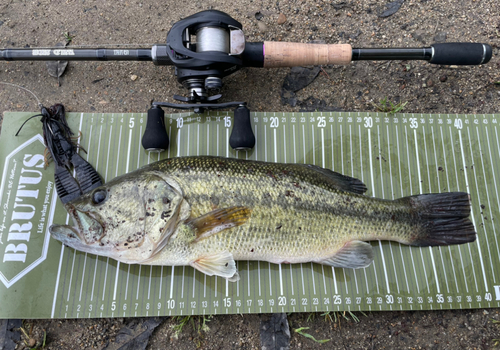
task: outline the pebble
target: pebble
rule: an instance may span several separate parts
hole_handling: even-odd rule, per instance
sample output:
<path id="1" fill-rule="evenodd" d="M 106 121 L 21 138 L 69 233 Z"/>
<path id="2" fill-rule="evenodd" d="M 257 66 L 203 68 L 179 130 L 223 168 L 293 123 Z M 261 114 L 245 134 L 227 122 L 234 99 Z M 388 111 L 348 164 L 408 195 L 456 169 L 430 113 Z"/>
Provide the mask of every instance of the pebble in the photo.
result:
<path id="1" fill-rule="evenodd" d="M 434 83 L 433 81 L 429 79 L 427 82 L 427 86 L 430 87 L 431 87 L 435 84 Z"/>
<path id="2" fill-rule="evenodd" d="M 442 82 L 446 82 L 447 80 L 447 75 L 443 75 L 438 79 Z"/>
<path id="3" fill-rule="evenodd" d="M 130 77 L 132 81 L 133 81 L 137 80 L 138 76 L 136 75 L 131 75 L 131 77 Z"/>
<path id="4" fill-rule="evenodd" d="M 36 340 L 34 338 L 30 338 L 28 342 L 28 345 L 31 347 L 29 348 L 33 348 L 36 344 Z"/>
<path id="5" fill-rule="evenodd" d="M 440 32 L 434 37 L 434 41 L 438 43 L 442 43 L 446 41 L 447 35 L 447 33 L 445 32 Z"/>
<path id="6" fill-rule="evenodd" d="M 415 31 L 417 32 L 412 33 L 412 36 L 414 39 L 423 43 L 425 40 L 424 41 L 424 36 L 423 32 L 419 31 Z"/>
<path id="7" fill-rule="evenodd" d="M 265 33 L 267 31 L 267 27 L 265 23 L 259 21 L 257 24 L 258 26 L 258 28 L 261 33 Z"/>
<path id="8" fill-rule="evenodd" d="M 277 23 L 280 25 L 281 25 L 285 23 L 287 19 L 286 16 L 282 13 L 280 13 L 278 17 L 278 19 Z"/>

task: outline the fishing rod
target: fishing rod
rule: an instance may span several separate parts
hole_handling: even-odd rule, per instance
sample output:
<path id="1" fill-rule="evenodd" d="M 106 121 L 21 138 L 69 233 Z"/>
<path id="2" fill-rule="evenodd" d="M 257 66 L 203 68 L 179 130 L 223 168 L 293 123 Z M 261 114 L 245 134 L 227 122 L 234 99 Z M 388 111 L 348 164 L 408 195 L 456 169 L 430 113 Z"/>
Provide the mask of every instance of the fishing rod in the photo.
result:
<path id="1" fill-rule="evenodd" d="M 162 107 L 180 109 L 192 109 L 198 114 L 207 109 L 224 109 L 235 107 L 232 133 L 229 142 L 232 148 L 238 150 L 247 150 L 254 147 L 255 139 L 250 122 L 250 112 L 245 102 L 236 102 L 216 103 L 221 97 L 222 79 L 243 67 L 275 68 L 314 65 L 348 65 L 351 61 L 368 60 L 425 60 L 432 64 L 447 65 L 480 65 L 489 62 L 492 56 L 491 45 L 479 43 L 438 43 L 422 48 L 353 48 L 348 44 L 315 44 L 280 42 L 246 42 L 241 24 L 224 12 L 213 10 L 207 10 L 195 14 L 176 22 L 169 31 L 165 44 L 157 44 L 149 48 L 46 48 L 0 49 L 0 57 L 7 61 L 27 60 L 32 61 L 68 60 L 77 61 L 150 61 L 157 65 L 174 65 L 176 78 L 188 91 L 188 96 L 173 95 L 173 99 L 182 103 L 152 102 L 148 114 L 146 127 L 142 140 L 143 147 L 147 150 L 160 152 L 168 148 L 169 141 L 165 126 L 164 113 Z"/>

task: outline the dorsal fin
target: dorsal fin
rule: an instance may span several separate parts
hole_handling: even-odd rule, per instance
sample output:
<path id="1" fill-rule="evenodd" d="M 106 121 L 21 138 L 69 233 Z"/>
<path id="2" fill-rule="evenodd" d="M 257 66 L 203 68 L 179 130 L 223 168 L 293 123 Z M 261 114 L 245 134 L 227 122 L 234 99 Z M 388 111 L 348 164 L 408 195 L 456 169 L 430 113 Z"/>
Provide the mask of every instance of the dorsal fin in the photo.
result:
<path id="1" fill-rule="evenodd" d="M 194 229 L 196 235 L 195 242 L 197 242 L 221 231 L 233 227 L 242 225 L 250 218 L 251 210 L 246 207 L 239 206 L 237 207 L 233 207 L 217 209 L 198 217 L 188 221 L 186 224 Z"/>
<path id="2" fill-rule="evenodd" d="M 331 185 L 340 190 L 346 191 L 358 194 L 363 194 L 367 191 L 367 187 L 363 182 L 358 179 L 341 174 L 337 172 L 314 165 L 309 164 L 299 165 L 305 167 L 306 167 L 319 173 L 327 177 Z"/>

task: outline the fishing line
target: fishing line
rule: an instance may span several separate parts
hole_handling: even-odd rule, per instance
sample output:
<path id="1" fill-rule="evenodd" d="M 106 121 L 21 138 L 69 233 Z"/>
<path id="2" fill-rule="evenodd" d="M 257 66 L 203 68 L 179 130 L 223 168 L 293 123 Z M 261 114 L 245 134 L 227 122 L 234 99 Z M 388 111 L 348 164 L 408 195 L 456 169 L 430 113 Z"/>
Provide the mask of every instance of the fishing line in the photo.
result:
<path id="1" fill-rule="evenodd" d="M 0 84 L 6 85 L 19 88 L 28 92 L 32 94 L 36 100 L 39 108 L 43 107 L 43 106 L 38 98 L 33 92 L 28 89 L 16 84 L 11 83 L 3 82 L 0 81 Z"/>

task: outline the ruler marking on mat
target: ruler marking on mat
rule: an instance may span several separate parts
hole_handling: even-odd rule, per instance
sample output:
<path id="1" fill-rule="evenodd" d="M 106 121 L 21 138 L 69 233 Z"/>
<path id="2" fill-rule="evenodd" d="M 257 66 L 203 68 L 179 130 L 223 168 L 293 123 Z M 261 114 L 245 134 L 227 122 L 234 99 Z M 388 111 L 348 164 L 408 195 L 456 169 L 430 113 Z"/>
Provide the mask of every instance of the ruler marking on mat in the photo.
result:
<path id="1" fill-rule="evenodd" d="M 84 259 L 84 264 L 82 272 L 82 276 L 80 285 L 79 302 L 81 302 L 81 300 L 83 289 L 84 280 L 85 278 L 86 266 L 88 254 L 89 253 L 85 252 Z M 87 151 L 86 156 L 86 161 L 89 161 L 89 155 L 91 152 L 91 148 L 92 132 L 93 126 L 91 123 L 90 127 L 89 136 L 88 135 L 89 138 L 86 151 Z"/>
<path id="2" fill-rule="evenodd" d="M 60 279 L 60 276 L 63 258 L 65 248 L 63 244 L 61 248 L 61 249 L 59 266 L 56 280 L 54 296 L 53 301 L 53 305 L 51 315 L 52 319 L 54 316 L 56 300 L 57 302 L 57 296 Z M 83 117 L 83 113 L 81 113 L 80 118 L 80 122 L 79 129 L 77 130 L 81 130 L 82 126 Z M 68 224 L 69 220 L 69 214 L 66 214 L 66 224 Z M 70 289 L 71 285 L 71 279 L 68 287 L 68 291 Z M 80 137 L 79 135 L 77 142 L 81 141 L 80 140 Z M 61 302 L 61 306 L 62 308 L 62 304 Z M 74 171 L 73 174 L 75 173 Z"/>
<path id="3" fill-rule="evenodd" d="M 394 188 L 393 183 L 391 155 L 390 148 L 391 143 L 390 140 L 389 128 L 387 124 L 386 126 L 387 136 L 387 147 L 389 166 L 390 181 L 391 195 L 391 199 L 394 200 Z M 391 257 L 394 268 L 394 274 L 396 281 L 397 293 L 400 294 L 400 291 L 398 275 L 396 267 L 397 266 L 395 262 L 393 250 L 393 243 L 389 242 L 390 251 L 391 253 Z M 405 276 L 406 278 L 406 271 L 404 271 Z"/>
<path id="4" fill-rule="evenodd" d="M 339 124 L 340 130 L 340 137 L 341 153 L 340 151 L 341 157 L 340 156 L 341 162 L 342 175 L 343 173 L 344 175 L 344 157 L 343 144 L 344 144 L 342 128 L 342 124 Z M 344 277 L 344 281 L 346 280 L 345 275 L 345 268 L 341 268 Z M 348 294 L 347 285 L 347 283 L 345 283 L 346 290 L 346 294 Z"/>
<path id="5" fill-rule="evenodd" d="M 326 168 L 325 159 L 325 145 L 324 132 L 324 128 L 322 128 L 321 131 L 321 142 L 322 148 L 321 146 L 322 158 L 322 167 L 325 168 Z M 324 294 L 327 295 L 327 289 L 325 273 L 324 268 L 324 264 L 321 264 L 322 276 L 323 278 Z M 286 149 L 286 144 L 285 147 Z"/>
<path id="6" fill-rule="evenodd" d="M 399 159 L 398 164 L 400 188 L 400 197 L 404 197 L 402 174 L 400 146 L 399 137 L 399 130 L 397 125 L 395 125 L 395 130 L 397 147 L 398 161 Z M 398 244 L 400 252 L 401 260 L 405 274 L 406 287 L 409 292 L 410 290 L 408 278 L 408 274 L 406 272 L 406 267 L 405 260 L 403 255 L 403 251 L 401 243 L 398 242 Z M 418 281 L 416 275 L 411 276 L 415 279 L 415 283 L 417 286 L 417 291 L 418 289 Z M 413 305 L 411 303 L 409 308 L 413 309 Z"/>
<path id="7" fill-rule="evenodd" d="M 476 131 L 478 139 L 479 152 L 481 163 L 482 172 L 483 176 L 486 196 L 487 201 L 489 210 L 489 216 L 490 220 L 494 218 L 491 210 L 491 203 L 490 199 L 488 186 L 486 178 L 486 174 L 484 164 L 483 153 L 483 149 L 481 145 L 481 139 L 479 135 L 479 130 L 476 126 Z M 495 270 L 493 266 L 493 259 L 491 253 L 488 238 L 486 241 L 490 258 L 490 265 L 492 273 L 493 281 L 496 284 L 496 274 Z M 496 230 L 495 225 L 492 225 L 493 235 L 497 244 L 497 254 L 498 252 L 498 246 L 496 234 Z M 478 198 L 480 198 L 479 193 L 479 187 L 477 184 L 477 179 L 476 172 L 474 169 L 474 174 L 476 182 L 476 187 L 478 195 Z M 486 227 L 484 216 L 482 219 L 483 227 Z M 471 155 L 473 155 L 472 150 L 471 141 L 470 144 Z M 487 131 L 487 126 L 483 128 Z M 468 134 L 469 140 L 472 138 Z M 469 134 L 469 128 L 467 133 Z"/>
<path id="8" fill-rule="evenodd" d="M 427 147 L 427 141 L 426 137 L 425 126 L 422 125 L 422 130 L 424 145 L 425 163 L 426 163 L 428 183 L 429 188 L 428 191 L 429 193 L 433 193 L 431 181 L 429 162 Z M 431 247 L 427 248 L 431 258 L 434 274 L 436 280 L 437 292 L 441 294 L 440 288 L 439 277 L 437 272 L 435 260 L 434 253 L 437 249 L 439 251 L 441 258 L 442 256 L 439 246 L 435 248 Z M 447 276 L 445 267 L 443 262 L 442 266 L 444 273 L 445 280 L 445 284 L 448 286 Z M 421 117 L 423 121 L 423 116 L 421 113 Z M 423 183 L 423 180 L 420 181 Z"/>
<path id="9" fill-rule="evenodd" d="M 378 124 L 377 126 L 377 144 L 379 152 L 379 158 L 380 176 L 381 186 L 382 198 L 385 199 L 384 184 L 383 180 L 384 178 L 382 172 L 382 157 L 380 144 L 380 128 Z M 386 264 L 386 260 L 385 255 L 383 249 L 381 240 L 378 240 L 380 250 L 381 254 L 384 273 L 387 290 L 387 293 L 390 294 L 391 292 L 389 282 L 388 274 Z M 377 115 L 378 117 L 378 112 Z"/>
<path id="10" fill-rule="evenodd" d="M 441 193 L 441 179 L 439 173 L 440 170 L 438 165 L 436 145 L 435 142 L 434 128 L 431 124 L 430 130 L 431 130 L 433 150 L 434 155 L 435 169 L 437 181 L 437 193 Z M 444 260 L 443 251 L 442 247 L 438 247 L 445 276 L 446 287 L 447 289 L 447 293 L 450 293 L 448 278 L 448 274 Z M 431 191 L 431 180 L 430 182 L 431 176 L 428 167 L 429 184 L 429 188 Z M 456 276 L 454 267 L 452 264 L 454 278 L 456 282 Z M 457 289 L 458 292 L 458 286 Z"/>
<path id="11" fill-rule="evenodd" d="M 99 135 L 98 148 L 96 160 L 96 171 L 98 171 L 98 165 L 100 157 L 100 152 L 102 136 L 102 124 L 100 127 Z M 96 255 L 95 262 L 96 260 L 94 271 L 92 287 L 91 296 L 91 303 L 93 300 L 95 284 L 95 280 L 97 273 L 97 268 L 99 261 L 98 257 Z"/>
<path id="12" fill-rule="evenodd" d="M 458 176 L 458 169 L 455 153 L 454 141 L 451 127 L 448 127 L 449 131 L 452 149 L 453 160 L 455 172 L 456 182 L 457 186 L 457 190 L 460 190 L 460 188 Z M 462 266 L 464 273 L 464 285 L 466 286 L 467 292 L 468 293 L 469 293 L 467 280 L 465 274 L 465 268 L 463 263 L 462 256 L 461 246 L 459 246 L 459 251 L 461 256 Z M 471 260 L 472 269 L 476 290 L 478 290 L 477 280 L 475 270 L 474 262 L 472 261 Z M 470 252 L 470 247 L 469 250 Z"/>
<path id="13" fill-rule="evenodd" d="M 372 196 L 374 197 L 376 196 L 375 185 L 374 176 L 373 165 L 373 161 L 371 135 L 371 128 L 367 128 L 369 151 L 368 149 L 369 155 L 369 164 L 370 172 L 371 184 Z M 373 267 L 373 270 L 375 279 L 375 283 L 377 291 L 377 294 L 380 294 L 380 286 L 379 286 L 377 270 L 375 261 L 373 261 L 370 267 Z"/>
<path id="14" fill-rule="evenodd" d="M 408 176 L 410 187 L 409 185 L 410 191 L 409 195 L 413 195 L 412 182 L 411 166 L 409 149 L 408 136 L 406 125 L 405 124 L 404 130 L 405 134 L 406 148 L 406 154 L 408 165 Z M 414 278 L 416 283 L 417 289 L 417 293 L 421 293 L 421 292 L 418 281 L 418 275 L 416 270 L 416 266 L 413 254 L 413 250 L 411 247 L 409 250 L 413 268 L 414 274 Z M 427 275 L 425 269 L 425 265 L 423 265 L 424 271 L 425 281 L 426 279 L 428 290 L 429 286 L 427 280 Z M 404 194 L 401 195 L 404 196 Z"/>
<path id="15" fill-rule="evenodd" d="M 302 134 L 303 152 L 303 161 L 305 165 L 306 163 L 306 152 L 305 131 L 305 127 L 303 123 L 302 125 Z M 304 280 L 303 265 L 304 264 L 300 263 L 301 274 L 302 290 L 302 294 L 305 295 L 305 285 Z"/>
<path id="16" fill-rule="evenodd" d="M 415 156 L 417 164 L 417 172 L 419 189 L 419 193 L 424 193 L 422 184 L 423 182 L 421 171 L 420 158 L 419 148 L 417 136 L 417 130 L 413 129 L 414 138 L 415 146 Z M 433 255 L 432 250 L 429 250 L 429 253 L 435 278 L 435 283 L 437 287 L 437 292 L 440 293 L 440 285 L 437 276 L 437 272 Z M 425 271 L 425 260 L 423 255 L 423 251 L 422 247 L 419 247 L 420 252 L 422 261 L 423 266 Z M 423 133 L 425 137 L 425 130 L 422 126 Z M 427 283 L 428 290 L 430 294 L 429 284 Z M 426 273 L 426 282 L 428 279 Z M 415 117 L 411 119 L 416 119 Z M 425 145 L 425 138 L 424 140 Z"/>
<path id="17" fill-rule="evenodd" d="M 117 156 L 117 163 L 116 168 L 115 177 L 118 176 L 118 172 L 119 166 L 118 166 L 120 159 L 121 142 L 122 138 L 122 133 L 123 125 L 120 125 L 120 130 L 118 144 L 117 151 L 118 149 Z M 117 261 L 116 269 L 115 282 L 113 293 L 113 300 L 116 300 L 116 296 L 120 269 L 120 263 L 121 262 Z"/>
<path id="18" fill-rule="evenodd" d="M 103 179 L 131 171 L 147 163 L 173 156 L 221 154 L 226 157 L 312 164 L 338 171 L 368 183 L 372 194 L 382 199 L 393 199 L 421 193 L 443 193 L 463 190 L 471 193 L 473 212 L 471 218 L 480 232 L 475 244 L 427 248 L 408 247 L 396 242 L 374 242 L 375 261 L 372 267 L 356 270 L 328 267 L 311 263 L 290 265 L 245 261 L 236 262 L 242 280 L 234 283 L 215 277 L 208 277 L 190 267 L 172 268 L 125 265 L 109 259 L 57 246 L 57 252 L 52 251 L 54 294 L 49 296 L 48 316 L 53 317 L 110 317 L 218 314 L 272 312 L 311 312 L 359 310 L 405 310 L 444 309 L 497 306 L 494 297 L 487 289 L 496 284 L 499 278 L 492 276 L 500 259 L 497 222 L 488 219 L 497 217 L 500 198 L 496 177 L 499 173 L 498 156 L 500 145 L 496 126 L 489 115 L 476 117 L 458 116 L 448 119 L 435 115 L 411 114 L 388 116 L 381 113 L 251 113 L 251 123 L 258 142 L 252 152 L 233 151 L 228 145 L 230 129 L 227 125 L 227 112 L 207 114 L 205 121 L 190 127 L 197 119 L 191 112 L 166 117 L 169 134 L 174 141 L 166 153 L 154 155 L 143 150 L 140 141 L 145 124 L 138 119 L 145 114 L 84 114 L 74 114 L 68 119 L 72 127 L 80 121 L 84 144 L 89 152 L 85 158 L 103 175 Z M 62 207 L 58 202 L 55 220 L 64 221 Z M 126 118 L 137 118 L 136 128 L 130 128 Z M 465 121 L 462 130 L 452 123 L 458 120 Z M 184 118 L 184 128 L 177 123 L 175 118 Z"/>
<path id="19" fill-rule="evenodd" d="M 448 163 L 446 154 L 444 138 L 442 127 L 440 127 L 441 140 L 442 144 L 444 158 L 445 164 L 445 170 L 447 186 L 447 190 L 450 190 L 450 184 Z M 466 280 L 465 273 L 465 269 L 462 257 L 461 248 L 462 247 L 458 247 L 459 257 L 460 255 L 460 260 L 462 268 L 461 269 L 463 273 L 464 281 L 465 282 Z M 450 259 L 452 260 L 451 264 L 454 270 L 455 267 L 453 261 L 453 257 L 452 252 L 450 247 L 448 247 L 449 249 Z M 459 293 L 458 280 L 457 278 L 456 281 L 457 293 Z M 464 283 L 466 288 L 466 293 L 468 293 L 468 284 Z M 455 164 L 455 159 L 454 162 Z M 457 183 L 458 185 L 458 180 Z"/>
<path id="20" fill-rule="evenodd" d="M 466 185 L 466 189 L 468 192 L 470 188 L 468 178 L 466 171 L 466 162 L 463 143 L 461 130 L 458 131 L 460 146 L 460 150 L 462 158 L 462 163 L 464 175 Z M 488 290 L 488 288 L 485 271 L 482 256 L 481 247 L 479 243 L 479 236 L 477 239 L 477 247 L 479 251 L 479 256 L 481 268 L 483 274 L 484 282 L 486 290 Z M 471 212 L 471 217 L 475 227 L 477 227 L 475 218 L 473 210 Z M 473 262 L 471 249 L 471 245 L 468 245 L 469 249 L 469 253 L 471 261 Z M 476 283 L 476 292 L 478 292 L 478 288 Z M 451 133 L 451 127 L 450 130 Z"/>
<path id="21" fill-rule="evenodd" d="M 127 159 L 125 173 L 128 173 L 129 171 L 130 159 L 131 152 L 132 136 L 132 129 L 130 129 L 129 132 L 129 137 L 127 153 Z M 127 298 L 128 288 L 130 273 L 130 264 L 127 264 L 127 273 L 125 285 L 125 295 L 124 300 L 128 299 Z"/>
<path id="22" fill-rule="evenodd" d="M 86 251 L 83 258 L 84 262 L 82 272 L 82 276 L 80 284 L 80 291 L 79 295 L 78 302 L 81 303 L 84 281 L 85 280 L 87 263 L 88 254 Z M 88 135 L 89 138 L 86 150 L 86 160 L 89 161 L 89 155 L 91 152 L 91 146 L 92 134 L 93 126 L 91 123 L 90 128 Z M 79 312 L 81 308 L 81 304 L 78 304 L 77 309 L 78 313 L 77 314 L 77 319 L 79 316 Z M 86 307 L 86 301 L 85 299 L 83 310 L 86 310 L 85 305 Z M 88 119 L 86 119 L 85 122 L 86 126 L 88 123 Z M 81 261 L 81 257 L 80 255 L 79 264 L 80 266 Z M 81 115 L 82 119 L 83 117 L 83 112 Z M 75 290 L 76 288 L 76 281 L 75 283 Z M 80 141 L 83 142 L 83 140 Z"/>
<path id="23" fill-rule="evenodd" d="M 73 279 L 74 268 L 77 251 L 73 249 L 73 258 L 71 270 L 70 279 L 68 287 L 68 293 L 67 302 L 69 302 L 71 287 L 71 286 Z M 81 130 L 82 129 L 83 113 L 81 113 L 80 121 L 80 125 L 79 130 Z M 78 144 L 80 143 L 81 137 L 80 135 L 78 138 Z M 73 176 L 75 176 L 75 170 L 73 170 Z M 76 287 L 76 281 L 75 283 L 75 289 Z"/>
<path id="24" fill-rule="evenodd" d="M 359 145 L 360 159 L 360 163 L 359 161 L 360 167 L 361 181 L 364 183 L 363 159 L 362 144 L 362 139 L 361 124 L 358 124 Z M 370 294 L 370 290 L 368 280 L 367 271 L 367 267 L 363 268 L 364 277 L 365 277 L 366 294 Z M 360 116 L 359 112 L 357 116 Z M 360 120 L 362 120 L 361 117 Z"/>
<path id="25" fill-rule="evenodd" d="M 496 179 L 496 176 L 494 166 L 495 163 L 493 162 L 489 137 L 488 128 L 485 128 L 486 137 L 487 137 L 488 150 L 489 158 L 490 158 L 491 170 L 493 175 L 493 179 Z M 497 238 L 496 232 L 495 225 L 492 225 L 495 231 L 494 232 L 494 236 L 497 249 L 497 253 L 500 262 L 500 251 Z M 500 199 L 498 194 L 497 183 L 496 181 L 493 181 L 495 189 L 495 192 L 497 200 L 497 208 L 500 208 Z M 491 210 L 491 204 L 489 201 L 489 208 L 490 218 L 494 219 L 493 218 L 493 214 Z M 489 192 L 487 189 L 486 193 L 488 194 L 488 202 L 489 200 Z M 486 177 L 484 178 L 485 182 L 485 186 L 486 184 Z M 495 274 L 493 278 L 496 278 Z M 478 135 L 478 140 L 479 138 L 479 133 Z M 483 167 L 484 169 L 484 164 L 483 163 Z M 495 283 L 497 282 L 494 279 Z"/>
<path id="26" fill-rule="evenodd" d="M 352 141 L 353 137 L 352 136 L 352 128 L 350 123 L 349 125 L 349 150 L 351 166 L 351 176 L 355 178 L 354 171 L 353 151 Z M 355 283 L 356 290 L 356 294 L 359 294 L 359 289 L 358 285 L 357 274 L 356 273 L 357 269 L 354 269 L 353 272 Z M 323 149 L 325 149 L 325 147 L 323 144 Z M 326 291 L 325 289 L 325 293 L 326 295 Z"/>
<path id="27" fill-rule="evenodd" d="M 478 234 L 476 240 L 476 245 L 478 249 L 481 268 L 482 272 L 485 288 L 488 293 L 488 285 L 487 280 L 483 258 L 482 250 L 480 242 L 480 237 Z M 472 190 L 469 184 L 467 172 L 468 168 L 466 164 L 461 130 L 459 130 L 459 136 L 464 169 L 464 173 L 466 182 L 467 192 Z M 486 240 L 487 249 L 491 266 L 491 270 L 494 274 L 493 264 L 488 240 Z M 480 198 L 479 189 L 477 185 L 477 180 L 476 173 L 474 170 L 474 178 L 476 186 L 477 193 L 477 197 L 480 202 Z M 473 210 L 471 210 L 471 216 L 472 220 L 476 228 L 477 226 L 476 221 L 474 215 Z M 469 142 L 469 146 L 471 157 L 473 157 L 472 144 L 473 143 Z M 470 129 L 471 128 L 467 127 L 467 132 L 468 138 L 470 141 Z M 480 215 L 483 226 L 484 228 L 484 217 Z M 480 153 L 482 152 L 480 145 Z M 469 249 L 471 246 L 469 243 Z M 476 292 L 480 292 L 477 289 Z"/>
<path id="28" fill-rule="evenodd" d="M 331 126 L 331 130 L 332 148 L 332 171 L 335 171 L 334 152 L 333 145 L 334 142 L 332 141 L 335 139 L 333 133 L 333 123 Z M 331 269 L 332 271 L 332 277 L 334 284 L 334 289 L 336 296 L 338 293 L 338 289 L 336 277 L 335 269 L 332 265 Z"/>
<path id="29" fill-rule="evenodd" d="M 110 162 L 109 161 L 109 155 L 111 148 L 111 144 L 112 136 L 111 138 L 113 128 L 113 124 L 111 124 L 110 129 L 107 154 L 106 170 L 104 178 L 106 184 L 107 180 L 107 176 Z M 107 277 L 109 265 L 109 257 L 107 257 L 106 262 L 105 269 L 105 273 L 103 286 L 102 301 L 104 302 L 106 287 Z M 112 113 L 112 117 L 113 119 L 113 115 Z"/>

